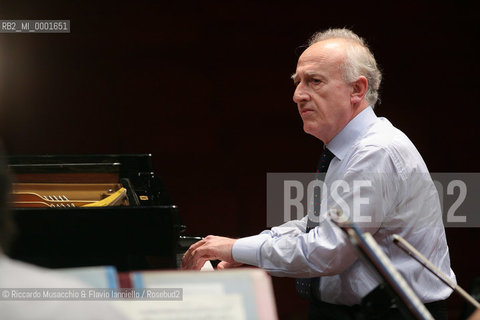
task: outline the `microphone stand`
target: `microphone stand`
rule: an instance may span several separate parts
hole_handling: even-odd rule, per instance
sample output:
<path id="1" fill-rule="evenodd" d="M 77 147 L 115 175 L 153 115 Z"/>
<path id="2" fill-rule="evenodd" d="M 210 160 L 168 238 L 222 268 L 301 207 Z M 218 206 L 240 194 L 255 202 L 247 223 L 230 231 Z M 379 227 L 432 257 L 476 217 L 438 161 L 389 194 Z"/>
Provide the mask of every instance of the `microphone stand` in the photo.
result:
<path id="1" fill-rule="evenodd" d="M 421 264 L 443 282 L 455 291 L 459 293 L 462 297 L 476 308 L 480 310 L 480 303 L 442 272 L 408 242 L 400 236 L 395 233 L 393 236 L 395 244 L 401 249 Z"/>
<path id="2" fill-rule="evenodd" d="M 362 233 L 360 229 L 351 221 L 345 218 L 342 211 L 337 210 L 330 210 L 330 216 L 333 222 L 347 234 L 351 243 L 355 245 L 370 265 L 386 282 L 397 296 L 396 302 L 399 309 L 407 318 L 413 315 L 416 319 L 429 320 L 435 320 L 430 313 L 411 288 L 394 266 L 390 259 L 386 255 L 379 246 L 370 233 Z"/>

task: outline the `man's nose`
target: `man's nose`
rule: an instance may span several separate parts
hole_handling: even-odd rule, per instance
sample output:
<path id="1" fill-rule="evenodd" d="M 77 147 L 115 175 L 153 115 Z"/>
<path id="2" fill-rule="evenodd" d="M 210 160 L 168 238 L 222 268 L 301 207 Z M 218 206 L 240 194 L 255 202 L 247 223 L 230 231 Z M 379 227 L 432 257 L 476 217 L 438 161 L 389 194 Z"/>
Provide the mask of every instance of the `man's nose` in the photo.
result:
<path id="1" fill-rule="evenodd" d="M 293 101 L 298 104 L 299 103 L 303 101 L 308 101 L 309 97 L 308 93 L 304 90 L 304 87 L 301 82 L 300 84 L 298 84 L 295 90 L 293 97 Z"/>

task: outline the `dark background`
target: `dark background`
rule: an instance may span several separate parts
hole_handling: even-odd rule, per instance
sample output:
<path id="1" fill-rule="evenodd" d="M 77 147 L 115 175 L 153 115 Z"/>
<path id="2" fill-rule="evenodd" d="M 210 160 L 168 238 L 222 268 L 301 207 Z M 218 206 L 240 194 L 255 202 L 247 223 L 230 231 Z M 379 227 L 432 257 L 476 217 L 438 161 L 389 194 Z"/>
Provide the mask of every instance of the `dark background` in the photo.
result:
<path id="1" fill-rule="evenodd" d="M 389 5 L 367 2 L 339 5 L 317 1 L 278 2 L 232 1 L 184 1 L 180 2 L 134 1 L 0 1 L 0 19 L 71 19 L 71 34 L 0 34 L 0 136 L 9 154 L 152 153 L 157 174 L 162 177 L 192 235 L 214 234 L 239 237 L 257 233 L 266 227 L 266 172 L 307 172 L 315 168 L 321 149 L 321 142 L 303 132 L 301 120 L 292 101 L 293 87 L 290 77 L 296 66 L 295 48 L 303 44 L 313 32 L 330 27 L 348 27 L 367 39 L 384 73 L 381 91 L 381 104 L 376 107 L 377 114 L 388 118 L 412 139 L 432 172 L 478 172 L 477 153 L 478 121 L 473 114 L 478 107 L 479 70 L 478 66 L 479 14 L 469 2 L 434 4 L 405 2 Z M 478 242 L 480 234 L 478 229 L 447 229 L 453 267 L 461 286 L 466 288 L 479 273 Z M 296 297 L 293 280 L 275 278 L 274 282 L 280 319 L 305 319 L 305 304 Z M 449 300 L 451 317 L 457 318 L 463 302 L 456 295 Z"/>

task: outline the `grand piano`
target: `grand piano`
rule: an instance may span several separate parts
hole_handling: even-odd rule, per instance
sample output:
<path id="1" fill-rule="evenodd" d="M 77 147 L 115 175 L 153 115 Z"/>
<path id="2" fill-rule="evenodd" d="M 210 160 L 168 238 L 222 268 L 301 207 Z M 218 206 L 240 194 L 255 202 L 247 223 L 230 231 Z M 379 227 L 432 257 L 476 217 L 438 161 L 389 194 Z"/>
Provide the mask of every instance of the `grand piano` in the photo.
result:
<path id="1" fill-rule="evenodd" d="M 172 269 L 178 267 L 178 256 L 182 246 L 179 242 L 181 232 L 185 229 L 178 212 L 162 182 L 153 172 L 151 154 L 131 154 L 127 155 L 109 154 L 107 155 L 54 155 L 32 156 L 9 156 L 7 160 L 14 180 L 11 202 L 18 231 L 9 254 L 13 258 L 51 268 L 58 268 L 100 265 L 113 265 L 120 271 L 159 269 Z"/>

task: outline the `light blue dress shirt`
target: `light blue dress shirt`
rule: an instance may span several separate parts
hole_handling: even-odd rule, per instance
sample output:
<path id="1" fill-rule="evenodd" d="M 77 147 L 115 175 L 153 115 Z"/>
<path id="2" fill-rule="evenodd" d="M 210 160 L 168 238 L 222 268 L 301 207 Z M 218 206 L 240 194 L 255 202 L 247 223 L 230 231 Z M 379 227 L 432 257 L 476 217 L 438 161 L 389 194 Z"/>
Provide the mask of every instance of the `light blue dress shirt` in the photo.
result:
<path id="1" fill-rule="evenodd" d="M 455 276 L 451 268 L 438 194 L 423 159 L 411 141 L 385 118 L 378 118 L 372 108 L 368 107 L 351 120 L 332 140 L 327 147 L 336 156 L 331 162 L 325 178 L 328 192 L 322 195 L 319 225 L 306 234 L 307 216 L 301 220 L 290 221 L 280 226 L 264 231 L 258 235 L 239 239 L 235 242 L 232 252 L 235 261 L 263 268 L 275 276 L 302 277 L 321 277 L 319 289 L 321 300 L 329 303 L 349 305 L 358 304 L 362 298 L 379 284 L 378 277 L 359 256 L 357 249 L 349 242 L 345 235 L 329 218 L 328 213 L 331 208 L 346 211 L 363 230 L 371 233 L 374 238 L 421 300 L 425 303 L 446 299 L 453 291 L 395 245 L 392 238 L 392 234 L 398 234 L 409 242 L 443 272 L 455 280 Z M 369 181 L 370 186 L 354 189 L 354 181 Z M 341 180 L 344 188 L 331 193 Z M 366 219 L 371 222 L 362 223 Z"/>

